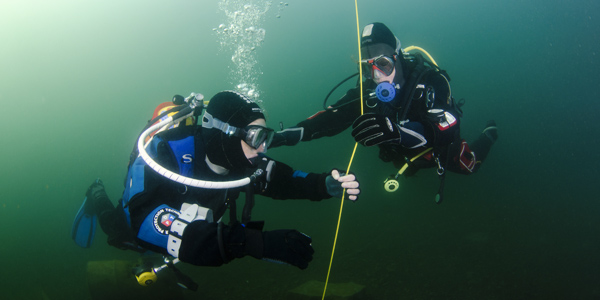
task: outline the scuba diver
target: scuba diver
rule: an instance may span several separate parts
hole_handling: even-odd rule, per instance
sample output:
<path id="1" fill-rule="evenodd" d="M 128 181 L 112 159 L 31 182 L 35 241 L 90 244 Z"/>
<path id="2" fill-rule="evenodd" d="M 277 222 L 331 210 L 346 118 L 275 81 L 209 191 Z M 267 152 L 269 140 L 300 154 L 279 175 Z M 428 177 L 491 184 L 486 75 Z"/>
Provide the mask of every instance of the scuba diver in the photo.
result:
<path id="1" fill-rule="evenodd" d="M 101 181 L 97 179 L 87 190 L 86 197 L 73 225 L 72 236 L 79 246 L 89 247 L 92 241 L 97 219 L 108 238 L 108 243 L 121 249 L 131 249 L 141 252 L 149 250 L 180 261 L 200 266 L 218 266 L 244 256 L 306 268 L 314 253 L 311 237 L 293 229 L 263 231 L 264 222 L 250 220 L 255 194 L 277 199 L 308 199 L 314 201 L 343 196 L 344 189 L 349 200 L 356 201 L 360 191 L 358 182 L 353 174 L 346 175 L 335 169 L 328 173 L 308 173 L 293 169 L 286 164 L 273 160 L 265 155 L 274 135 L 274 130 L 267 128 L 263 111 L 257 104 L 242 94 L 230 90 L 218 93 L 209 101 L 199 127 L 194 119 L 201 114 L 196 105 L 203 109 L 204 103 L 202 94 L 193 94 L 189 97 L 175 96 L 173 103 L 185 103 L 175 108 L 194 102 L 182 117 L 182 111 L 167 111 L 150 121 L 131 155 L 123 195 L 116 208 L 109 199 Z M 236 200 L 241 193 L 245 193 L 245 203 L 239 221 L 236 210 Z M 229 223 L 225 224 L 220 220 L 229 208 Z M 169 123 L 156 123 L 158 118 L 166 119 L 170 112 Z"/>
<path id="2" fill-rule="evenodd" d="M 473 143 L 469 144 L 460 137 L 460 122 L 462 101 L 458 102 L 453 98 L 447 72 L 441 69 L 427 52 L 420 48 L 412 46 L 403 50 L 399 41 L 387 26 L 381 23 L 373 23 L 365 26 L 361 36 L 361 49 L 362 59 L 359 63 L 363 70 L 365 91 L 363 97 L 365 114 L 361 115 L 361 103 L 360 86 L 350 89 L 341 99 L 331 106 L 325 105 L 330 94 L 325 99 L 323 109 L 293 127 L 277 132 L 271 147 L 286 145 L 291 146 L 301 141 L 308 141 L 327 136 L 334 136 L 352 126 L 352 135 L 357 142 L 367 147 L 379 146 L 379 158 L 386 162 L 392 162 L 399 169 L 398 173 L 389 177 L 384 183 L 385 190 L 392 192 L 398 189 L 397 178 L 401 175 L 409 176 L 415 174 L 420 168 L 437 168 L 441 182 L 435 202 L 440 203 L 443 198 L 444 175 L 446 170 L 462 174 L 472 174 L 478 170 L 498 137 L 495 121 L 489 121 L 480 135 Z M 409 48 L 420 50 L 425 53 L 429 60 L 419 53 L 411 54 L 406 52 Z M 359 74 L 358 73 L 347 78 L 335 87 L 334 90 L 345 81 Z"/>

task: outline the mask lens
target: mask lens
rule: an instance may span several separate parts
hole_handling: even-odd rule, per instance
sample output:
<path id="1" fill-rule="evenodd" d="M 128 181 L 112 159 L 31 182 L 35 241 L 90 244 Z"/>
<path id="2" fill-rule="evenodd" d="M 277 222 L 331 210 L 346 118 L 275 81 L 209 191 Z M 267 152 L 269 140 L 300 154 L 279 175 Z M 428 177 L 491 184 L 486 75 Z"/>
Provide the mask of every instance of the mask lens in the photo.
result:
<path id="1" fill-rule="evenodd" d="M 264 142 L 263 141 L 265 152 L 270 145 L 273 139 L 275 132 L 273 130 L 269 130 L 267 133 L 267 136 Z"/>
<path id="2" fill-rule="evenodd" d="M 272 141 L 274 135 L 274 131 L 272 129 L 260 126 L 249 126 L 245 128 L 247 133 L 244 140 L 249 145 L 253 148 L 257 149 L 264 144 L 265 150 L 269 146 Z"/>
<path id="3" fill-rule="evenodd" d="M 364 60 L 360 61 L 363 68 L 363 75 L 369 79 L 371 79 L 375 70 L 379 70 L 387 76 L 391 75 L 395 67 L 395 63 L 393 58 L 386 56 L 382 55 L 373 59 Z"/>
<path id="4" fill-rule="evenodd" d="M 381 56 L 374 61 L 374 66 L 378 69 L 380 70 L 387 76 L 391 75 L 394 69 L 394 62 L 392 58 L 385 56 Z"/>

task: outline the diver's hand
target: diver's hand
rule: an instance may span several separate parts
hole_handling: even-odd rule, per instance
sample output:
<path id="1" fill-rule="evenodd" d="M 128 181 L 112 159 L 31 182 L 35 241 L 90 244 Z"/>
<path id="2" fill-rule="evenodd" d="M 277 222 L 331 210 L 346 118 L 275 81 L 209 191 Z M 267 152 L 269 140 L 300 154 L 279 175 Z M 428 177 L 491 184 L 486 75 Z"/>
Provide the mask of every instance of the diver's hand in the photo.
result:
<path id="1" fill-rule="evenodd" d="M 368 113 L 360 116 L 355 120 L 352 126 L 353 129 L 351 133 L 357 142 L 362 144 L 365 146 L 372 146 L 384 143 L 389 143 L 391 142 L 400 143 L 401 138 L 399 126 L 391 121 L 388 117 L 372 113 Z"/>
<path id="2" fill-rule="evenodd" d="M 312 241 L 311 237 L 295 230 L 275 230 L 263 232 L 264 251 L 261 258 L 266 261 L 293 265 L 301 269 L 306 269 L 313 256 L 314 250 L 311 243 Z"/>
<path id="3" fill-rule="evenodd" d="M 356 179 L 355 175 L 351 173 L 347 175 L 341 173 L 336 169 L 331 170 L 331 174 L 326 177 L 326 185 L 327 191 L 332 197 L 342 198 L 343 192 L 345 188 L 348 195 L 348 199 L 354 201 L 358 200 L 358 195 L 360 194 L 359 183 Z"/>
<path id="4" fill-rule="evenodd" d="M 222 251 L 222 255 L 225 253 L 223 261 L 227 262 L 234 258 L 249 256 L 271 262 L 293 265 L 301 269 L 307 268 L 308 264 L 313 258 L 314 250 L 312 247 L 312 238 L 295 230 L 289 229 L 269 231 L 262 231 L 264 222 L 260 221 L 252 221 L 244 225 L 238 224 L 236 226 L 230 227 L 223 225 L 223 237 L 224 241 Z"/>
<path id="5" fill-rule="evenodd" d="M 292 127 L 284 130 L 278 131 L 274 134 L 273 139 L 269 148 L 275 148 L 281 146 L 292 146 L 298 144 L 302 140 L 304 128 L 302 127 Z"/>

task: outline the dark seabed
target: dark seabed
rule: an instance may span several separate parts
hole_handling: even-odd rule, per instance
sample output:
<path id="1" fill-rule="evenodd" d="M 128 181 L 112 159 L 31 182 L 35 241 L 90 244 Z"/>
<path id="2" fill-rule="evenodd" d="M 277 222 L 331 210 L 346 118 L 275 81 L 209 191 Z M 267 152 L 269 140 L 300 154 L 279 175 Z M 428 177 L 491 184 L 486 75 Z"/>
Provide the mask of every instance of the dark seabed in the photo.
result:
<path id="1" fill-rule="evenodd" d="M 321 299 L 290 292 L 303 284 L 326 279 L 341 201 L 279 201 L 258 197 L 253 218 L 266 221 L 266 229 L 295 228 L 312 236 L 316 254 L 307 271 L 245 258 L 219 268 L 201 268 L 181 264 L 179 268 L 200 283 L 199 292 L 181 291 L 167 278 L 160 279 L 164 286 L 138 287 L 127 266 L 136 262 L 139 255 L 109 247 L 99 229 L 92 249 L 79 249 L 70 238 L 71 223 L 88 185 L 97 177 L 102 178 L 113 201 L 119 200 L 132 143 L 158 103 L 170 100 L 174 94 L 203 93 L 208 99 L 220 90 L 251 87 L 267 110 L 270 127 L 291 126 L 321 109 L 323 99 L 335 84 L 356 71 L 357 41 L 354 1 L 291 1 L 267 6 L 265 1 L 145 1 L 3 0 L 0 4 L 0 128 L 2 143 L 0 193 L 0 258 L 0 299 L 146 299 Z M 388 24 L 405 46 L 423 46 L 451 76 L 454 97 L 465 98 L 462 137 L 473 141 L 489 118 L 497 121 L 500 137 L 480 171 L 473 176 L 447 175 L 444 203 L 433 203 L 439 182 L 434 170 L 423 170 L 415 177 L 403 179 L 399 192 L 385 193 L 381 182 L 396 169 L 378 160 L 376 149 L 358 147 L 352 166 L 362 185 L 361 201 L 345 203 L 330 278 L 330 299 L 600 299 L 600 159 L 599 92 L 600 1 L 590 0 L 477 1 L 473 0 L 375 1 L 357 0 L 361 27 L 376 20 Z M 354 143 L 348 132 L 335 137 L 268 151 L 270 156 L 305 171 L 319 172 L 348 166 Z M 219 24 L 230 25 L 225 12 L 246 11 L 246 16 L 267 7 L 236 40 L 219 30 Z M 354 295 L 344 297 L 332 293 L 358 286 L 364 287 Z M 238 44 L 253 47 L 240 57 L 233 57 Z M 332 96 L 336 98 L 351 85 L 345 85 Z"/>

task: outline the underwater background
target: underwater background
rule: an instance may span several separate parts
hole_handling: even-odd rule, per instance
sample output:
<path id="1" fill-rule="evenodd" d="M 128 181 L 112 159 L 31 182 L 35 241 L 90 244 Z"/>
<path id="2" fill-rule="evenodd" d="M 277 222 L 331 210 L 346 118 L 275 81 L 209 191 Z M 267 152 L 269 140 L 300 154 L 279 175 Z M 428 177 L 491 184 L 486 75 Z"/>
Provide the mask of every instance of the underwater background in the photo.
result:
<path id="1" fill-rule="evenodd" d="M 164 291 L 173 299 L 319 299 L 323 290 L 303 291 L 299 287 L 326 280 L 340 206 L 339 198 L 322 201 L 279 201 L 258 197 L 253 218 L 266 221 L 266 229 L 294 228 L 312 236 L 316 254 L 306 270 L 243 258 L 219 268 L 201 268 L 183 264 L 178 267 L 201 285 L 198 292 L 183 291 L 172 284 L 142 289 L 121 265 L 136 262 L 139 255 L 108 246 L 99 228 L 92 249 L 80 249 L 70 238 L 71 224 L 90 182 L 101 177 L 113 202 L 120 198 L 129 155 L 136 138 L 157 105 L 176 94 L 203 93 L 208 99 L 221 90 L 236 89 L 252 94 L 265 107 L 270 127 L 291 126 L 321 109 L 324 97 L 338 82 L 357 71 L 357 28 L 354 1 L 291 0 L 287 2 L 247 1 L 157 1 L 0 0 L 0 137 L 2 141 L 0 160 L 0 299 L 131 299 L 168 298 L 159 294 Z M 593 0 L 478 1 L 474 0 L 358 1 L 360 28 L 371 22 L 384 22 L 406 46 L 415 45 L 425 48 L 450 75 L 455 99 L 465 98 L 462 136 L 470 142 L 480 133 L 487 120 L 496 120 L 500 136 L 480 171 L 471 177 L 448 173 L 443 204 L 433 202 L 439 183 L 435 170 L 421 170 L 416 177 L 402 178 L 399 192 L 385 193 L 382 181 L 397 170 L 377 158 L 377 150 L 358 146 L 351 169 L 361 182 L 362 192 L 358 203 L 344 203 L 326 299 L 600 299 L 600 158 L 599 91 L 600 2 Z M 325 172 L 333 168 L 347 169 L 354 143 L 348 131 L 335 137 L 269 150 L 268 155 L 304 171 Z M 335 91 L 330 101 L 339 98 L 352 82 Z"/>

